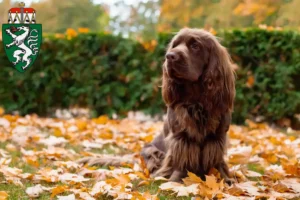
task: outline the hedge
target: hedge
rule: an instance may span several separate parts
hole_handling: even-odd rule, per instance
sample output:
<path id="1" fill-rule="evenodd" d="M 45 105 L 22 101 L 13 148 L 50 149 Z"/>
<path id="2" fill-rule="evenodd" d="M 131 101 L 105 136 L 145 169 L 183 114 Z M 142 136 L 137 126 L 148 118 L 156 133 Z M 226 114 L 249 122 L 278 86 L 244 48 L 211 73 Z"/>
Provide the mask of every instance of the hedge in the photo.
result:
<path id="1" fill-rule="evenodd" d="M 141 44 L 136 41 L 106 34 L 87 33 L 89 34 L 80 34 L 72 39 L 68 38 L 57 38 L 53 36 L 44 37 L 41 52 L 35 64 L 29 70 L 22 74 L 13 69 L 7 59 L 2 44 L 0 44 L 0 61 L 1 65 L 0 78 L 1 83 L 0 92 L 0 104 L 9 112 L 17 110 L 22 114 L 35 113 L 46 116 L 53 108 L 67 108 L 73 105 L 90 107 L 95 115 L 116 113 L 123 114 L 130 110 L 142 110 L 149 114 L 161 113 L 165 111 L 165 107 L 161 98 L 160 88 L 161 80 L 161 67 L 164 57 L 165 48 L 172 35 L 168 34 L 160 34 L 156 45 Z M 222 38 L 223 45 L 227 47 L 238 66 L 236 87 L 237 91 L 233 120 L 237 123 L 241 123 L 250 116 L 263 116 L 268 120 L 276 120 L 285 117 L 292 117 L 295 113 L 299 113 L 300 86 L 298 81 L 300 77 L 300 33 L 291 31 L 270 31 L 259 29 L 249 29 L 245 30 L 234 30 L 220 32 L 218 36 Z"/>

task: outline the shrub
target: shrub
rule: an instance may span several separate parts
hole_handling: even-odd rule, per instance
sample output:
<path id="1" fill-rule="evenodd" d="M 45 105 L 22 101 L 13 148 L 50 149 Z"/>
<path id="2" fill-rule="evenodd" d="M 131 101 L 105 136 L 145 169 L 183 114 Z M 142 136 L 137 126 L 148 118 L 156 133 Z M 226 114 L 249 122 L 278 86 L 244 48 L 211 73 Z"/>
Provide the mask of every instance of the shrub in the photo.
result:
<path id="1" fill-rule="evenodd" d="M 117 113 L 124 114 L 130 110 L 142 110 L 150 114 L 161 113 L 165 108 L 160 94 L 161 74 L 161 67 L 164 57 L 166 46 L 172 36 L 168 34 L 160 34 L 156 47 L 150 48 L 135 41 L 112 35 L 88 33 L 79 35 L 73 38 L 57 38 L 53 36 L 44 37 L 42 49 L 38 58 L 33 67 L 23 74 L 21 74 L 12 68 L 5 55 L 2 45 L 0 43 L 0 61 L 2 69 L 0 73 L 0 104 L 9 112 L 17 110 L 22 114 L 31 113 L 46 114 L 53 108 L 66 108 L 73 105 L 88 106 L 98 115 L 104 113 L 108 114 Z M 299 88 L 300 49 L 300 34 L 292 31 L 269 31 L 257 29 L 241 30 L 226 31 L 219 33 L 223 43 L 229 50 L 233 59 L 238 65 L 236 86 L 237 90 L 234 117 L 234 121 L 239 123 L 251 115 L 256 116 L 264 115 L 268 120 L 275 120 L 285 117 L 291 117 L 294 113 L 299 112 Z"/>

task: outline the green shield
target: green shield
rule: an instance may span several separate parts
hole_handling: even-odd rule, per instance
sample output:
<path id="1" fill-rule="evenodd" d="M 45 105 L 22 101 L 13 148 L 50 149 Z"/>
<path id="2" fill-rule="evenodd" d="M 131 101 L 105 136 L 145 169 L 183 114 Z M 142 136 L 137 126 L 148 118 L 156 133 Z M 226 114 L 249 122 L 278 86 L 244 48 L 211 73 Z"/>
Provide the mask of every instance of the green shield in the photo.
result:
<path id="1" fill-rule="evenodd" d="M 2 40 L 6 54 L 9 60 L 13 65 L 19 72 L 23 72 L 32 66 L 36 59 L 39 53 L 42 41 L 42 24 L 2 24 Z"/>

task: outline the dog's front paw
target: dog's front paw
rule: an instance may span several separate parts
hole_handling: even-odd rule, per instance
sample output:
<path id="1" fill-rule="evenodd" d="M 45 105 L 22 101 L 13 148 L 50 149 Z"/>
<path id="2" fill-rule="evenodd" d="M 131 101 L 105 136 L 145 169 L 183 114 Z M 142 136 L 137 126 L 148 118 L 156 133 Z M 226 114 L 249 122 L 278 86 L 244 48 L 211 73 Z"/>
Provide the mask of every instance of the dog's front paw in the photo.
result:
<path id="1" fill-rule="evenodd" d="M 236 182 L 233 178 L 226 178 L 225 177 L 224 182 L 230 186 Z"/>

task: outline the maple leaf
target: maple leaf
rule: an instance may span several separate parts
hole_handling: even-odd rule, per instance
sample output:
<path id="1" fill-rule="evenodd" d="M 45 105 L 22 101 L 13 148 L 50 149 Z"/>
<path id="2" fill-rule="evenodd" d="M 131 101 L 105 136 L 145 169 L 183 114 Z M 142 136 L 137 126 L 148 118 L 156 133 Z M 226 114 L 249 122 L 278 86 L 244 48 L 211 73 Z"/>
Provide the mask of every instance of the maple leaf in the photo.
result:
<path id="1" fill-rule="evenodd" d="M 188 177 L 182 179 L 186 186 L 187 184 L 188 186 L 194 184 L 198 184 L 203 183 L 203 182 L 200 177 L 199 177 L 193 173 L 192 172 L 188 172 Z"/>
<path id="2" fill-rule="evenodd" d="M 170 190 L 175 192 L 176 194 L 177 192 L 177 196 L 189 196 L 189 194 L 197 194 L 198 192 L 198 184 L 192 184 L 188 186 L 185 186 L 179 183 L 175 182 L 168 182 L 160 185 L 159 188 L 162 190 Z"/>

